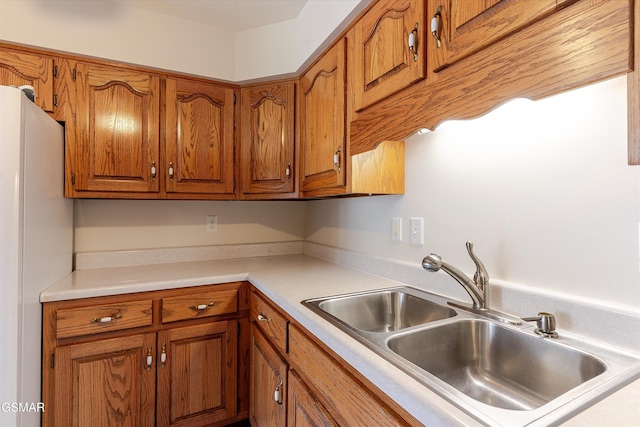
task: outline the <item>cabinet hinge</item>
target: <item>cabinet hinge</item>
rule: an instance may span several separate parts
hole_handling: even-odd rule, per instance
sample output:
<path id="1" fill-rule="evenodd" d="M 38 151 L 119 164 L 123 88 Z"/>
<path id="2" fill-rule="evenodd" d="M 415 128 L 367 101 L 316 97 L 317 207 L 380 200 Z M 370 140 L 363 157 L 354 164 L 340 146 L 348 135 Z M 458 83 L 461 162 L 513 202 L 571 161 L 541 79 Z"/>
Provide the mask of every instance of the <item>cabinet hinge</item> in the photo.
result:
<path id="1" fill-rule="evenodd" d="M 50 362 L 50 366 L 52 370 L 55 366 L 55 355 L 53 352 L 51 355 Z"/>
<path id="2" fill-rule="evenodd" d="M 72 71 L 72 80 L 75 81 L 76 81 L 76 71 L 75 67 Z"/>
<path id="3" fill-rule="evenodd" d="M 76 178 L 75 177 L 75 172 L 72 172 L 71 175 L 71 181 L 72 185 L 75 185 Z"/>
<path id="4" fill-rule="evenodd" d="M 53 77 L 56 78 L 58 77 L 58 67 L 56 64 L 53 68 Z"/>

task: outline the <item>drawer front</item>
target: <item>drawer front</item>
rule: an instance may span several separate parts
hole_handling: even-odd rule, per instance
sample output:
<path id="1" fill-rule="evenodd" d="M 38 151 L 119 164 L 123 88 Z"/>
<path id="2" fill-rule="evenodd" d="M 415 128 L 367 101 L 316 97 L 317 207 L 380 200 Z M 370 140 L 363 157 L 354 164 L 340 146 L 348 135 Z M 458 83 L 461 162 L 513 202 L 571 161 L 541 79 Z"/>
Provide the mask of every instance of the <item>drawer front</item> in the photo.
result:
<path id="1" fill-rule="evenodd" d="M 120 330 L 151 325 L 152 321 L 152 299 L 138 301 L 107 304 L 56 310 L 56 338 L 64 338 Z"/>
<path id="2" fill-rule="evenodd" d="M 287 335 L 287 326 L 288 322 L 286 318 L 278 312 L 275 308 L 256 293 L 252 293 L 251 298 L 251 318 L 257 327 L 264 332 L 264 333 L 277 348 L 283 352 L 287 352 L 287 346 L 288 342 Z"/>
<path id="3" fill-rule="evenodd" d="M 198 318 L 214 316 L 225 314 L 234 313 L 238 310 L 238 293 L 236 289 L 231 290 L 227 290 L 203 292 L 198 292 L 188 295 L 184 295 L 172 297 L 166 297 L 162 299 L 162 323 Z"/>

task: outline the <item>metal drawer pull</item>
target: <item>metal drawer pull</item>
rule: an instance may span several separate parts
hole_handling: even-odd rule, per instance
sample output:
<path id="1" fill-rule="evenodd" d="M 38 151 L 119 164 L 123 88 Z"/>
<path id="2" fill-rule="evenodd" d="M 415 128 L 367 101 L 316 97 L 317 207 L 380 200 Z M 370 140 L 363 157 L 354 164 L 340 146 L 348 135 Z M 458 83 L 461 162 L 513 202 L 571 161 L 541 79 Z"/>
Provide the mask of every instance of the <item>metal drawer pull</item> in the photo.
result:
<path id="1" fill-rule="evenodd" d="M 205 310 L 210 307 L 214 306 L 217 302 L 213 301 L 215 302 L 211 302 L 208 304 L 201 304 L 196 306 L 194 305 L 189 306 L 189 309 L 196 311 L 201 311 Z"/>
<path id="2" fill-rule="evenodd" d="M 93 318 L 89 321 L 92 323 L 108 323 L 114 320 L 122 319 L 123 315 L 119 313 L 117 313 L 110 316 L 108 316 L 100 318 Z"/>
<path id="3" fill-rule="evenodd" d="M 258 321 L 270 323 L 270 319 L 264 315 L 260 313 L 257 317 Z"/>

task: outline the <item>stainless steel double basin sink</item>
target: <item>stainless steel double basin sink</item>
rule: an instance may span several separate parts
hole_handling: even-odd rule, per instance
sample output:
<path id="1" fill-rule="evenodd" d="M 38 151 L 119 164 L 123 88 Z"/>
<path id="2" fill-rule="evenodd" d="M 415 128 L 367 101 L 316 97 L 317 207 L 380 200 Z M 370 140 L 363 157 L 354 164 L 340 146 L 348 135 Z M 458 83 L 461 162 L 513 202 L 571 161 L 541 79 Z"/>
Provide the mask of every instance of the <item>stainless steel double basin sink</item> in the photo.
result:
<path id="1" fill-rule="evenodd" d="M 411 287 L 400 287 L 373 291 L 305 300 L 303 304 L 484 424 L 510 426 L 539 425 L 557 425 L 640 376 L 640 357 L 562 332 L 558 338 L 545 338 L 534 333 L 534 326 L 526 323 L 511 325 L 455 308 L 445 298 Z"/>

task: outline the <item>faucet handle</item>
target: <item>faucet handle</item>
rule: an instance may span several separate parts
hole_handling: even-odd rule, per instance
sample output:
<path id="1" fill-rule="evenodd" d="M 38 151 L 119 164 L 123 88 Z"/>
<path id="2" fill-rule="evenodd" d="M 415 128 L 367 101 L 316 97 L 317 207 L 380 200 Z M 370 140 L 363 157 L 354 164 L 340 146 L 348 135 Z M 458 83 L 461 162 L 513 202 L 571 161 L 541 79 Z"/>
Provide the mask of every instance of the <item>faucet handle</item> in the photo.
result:
<path id="1" fill-rule="evenodd" d="M 555 331 L 556 325 L 556 321 L 554 316 L 552 313 L 544 312 L 539 312 L 538 316 L 522 318 L 523 321 L 536 321 L 537 327 L 535 330 L 536 333 L 545 337 L 551 337 L 555 338 L 558 337 L 558 333 Z"/>
<path id="2" fill-rule="evenodd" d="M 473 251 L 473 244 L 470 240 L 466 242 L 466 247 L 470 256 L 474 262 L 476 266 L 476 271 L 474 275 L 473 279 L 476 285 L 478 285 L 481 289 L 485 288 L 489 281 L 489 275 L 484 265 L 481 260 L 477 257 Z"/>

